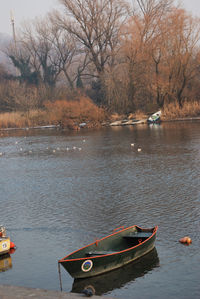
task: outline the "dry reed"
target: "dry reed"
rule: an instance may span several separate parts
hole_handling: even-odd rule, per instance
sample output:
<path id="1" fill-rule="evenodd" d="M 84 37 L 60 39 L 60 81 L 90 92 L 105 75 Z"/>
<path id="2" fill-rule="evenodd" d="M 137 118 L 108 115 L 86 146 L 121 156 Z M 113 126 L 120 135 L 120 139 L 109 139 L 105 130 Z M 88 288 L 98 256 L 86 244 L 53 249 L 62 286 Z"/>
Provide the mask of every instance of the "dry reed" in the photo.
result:
<path id="1" fill-rule="evenodd" d="M 186 102 L 184 103 L 182 108 L 179 107 L 178 103 L 172 103 L 165 105 L 162 111 L 162 120 L 171 120 L 179 118 L 196 117 L 200 115 L 200 103 L 195 101 L 196 102 Z"/>
<path id="2" fill-rule="evenodd" d="M 71 101 L 62 100 L 58 100 L 54 102 L 48 102 L 44 104 L 47 110 L 47 114 L 49 118 L 49 122 L 53 124 L 60 124 L 65 127 L 72 129 L 78 128 L 78 124 L 83 122 L 87 122 L 87 127 L 91 127 L 98 126 L 105 118 L 105 111 L 101 108 L 97 107 L 89 98 L 82 96 L 78 99 Z"/>
<path id="3" fill-rule="evenodd" d="M 60 100 L 53 102 L 45 102 L 45 110 L 31 110 L 27 112 L 20 112 L 0 113 L 0 128 L 18 128 L 38 126 L 47 125 L 56 125 L 60 124 L 61 126 L 66 127 L 72 129 L 78 129 L 80 123 L 85 122 L 87 123 L 87 127 L 98 127 L 104 121 L 106 116 L 105 111 L 101 108 L 97 107 L 90 99 L 86 97 L 80 96 L 80 98 L 73 101 Z"/>
<path id="4" fill-rule="evenodd" d="M 0 116 L 0 128 L 19 128 L 30 127 L 40 125 L 49 124 L 47 123 L 47 119 L 48 119 L 45 112 L 41 110 L 32 110 L 28 112 L 13 112 L 1 113 Z"/>

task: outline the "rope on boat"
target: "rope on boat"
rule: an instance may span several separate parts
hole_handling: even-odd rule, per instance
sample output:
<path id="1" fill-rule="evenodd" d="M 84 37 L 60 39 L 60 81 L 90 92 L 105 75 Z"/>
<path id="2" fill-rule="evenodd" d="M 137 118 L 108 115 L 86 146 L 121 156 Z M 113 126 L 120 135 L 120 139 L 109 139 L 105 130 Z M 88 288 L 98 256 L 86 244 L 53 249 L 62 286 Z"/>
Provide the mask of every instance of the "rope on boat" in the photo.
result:
<path id="1" fill-rule="evenodd" d="M 60 289 L 62 293 L 62 285 L 61 272 L 60 264 L 58 261 L 58 271 L 59 275 Z"/>

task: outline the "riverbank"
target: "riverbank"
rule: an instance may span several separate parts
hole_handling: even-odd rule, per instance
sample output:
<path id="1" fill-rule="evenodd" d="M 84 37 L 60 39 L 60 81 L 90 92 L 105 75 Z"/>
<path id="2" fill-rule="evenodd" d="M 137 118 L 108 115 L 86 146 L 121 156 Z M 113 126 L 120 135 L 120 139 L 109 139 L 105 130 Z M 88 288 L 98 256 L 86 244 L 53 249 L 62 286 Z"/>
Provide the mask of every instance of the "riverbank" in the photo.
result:
<path id="1" fill-rule="evenodd" d="M 71 130 L 78 130 L 86 125 L 89 128 L 100 127 L 102 122 L 107 120 L 106 112 L 101 108 L 97 107 L 89 98 L 85 97 L 81 97 L 76 100 L 70 101 L 58 100 L 54 102 L 49 102 L 45 103 L 43 109 L 34 109 L 26 111 L 17 111 L 0 113 L 0 128 L 4 129 L 11 128 L 26 128 L 44 126 L 57 126 Z"/>
<path id="2" fill-rule="evenodd" d="M 87 99 L 81 99 L 79 103 L 82 107 L 78 107 L 77 104 L 61 101 L 57 101 L 53 103 L 49 103 L 46 106 L 46 110 L 34 110 L 27 113 L 18 112 L 2 113 L 0 115 L 0 130 L 12 130 L 47 129 L 56 129 L 73 130 L 78 131 L 84 128 L 91 129 L 100 128 L 104 126 L 128 126 L 133 125 L 146 124 L 150 115 L 137 110 L 135 114 L 131 113 L 128 115 L 120 115 L 116 113 L 110 115 L 101 108 L 99 108 L 92 103 Z M 192 106 L 185 105 L 183 109 L 178 109 L 177 106 L 172 106 L 170 112 L 168 108 L 164 108 L 161 115 L 160 121 L 163 122 L 192 121 L 200 120 L 200 110 L 196 109 L 200 106 L 196 105 Z M 191 109 L 195 107 L 195 110 Z"/>
<path id="3" fill-rule="evenodd" d="M 14 299 L 18 298 L 23 299 L 31 298 L 44 299 L 42 298 L 49 299 L 53 299 L 57 298 L 62 299 L 75 299 L 87 297 L 83 294 L 71 293 L 66 293 L 58 291 L 47 290 L 39 289 L 28 288 L 16 286 L 6 285 L 0 285 L 0 298 L 3 299 Z M 93 295 L 92 298 L 94 299 L 98 299 L 102 298 L 107 299 L 112 299 L 111 297 L 99 296 Z"/>
<path id="4" fill-rule="evenodd" d="M 147 124 L 147 119 L 141 119 L 139 120 L 129 120 L 123 121 L 125 120 L 120 120 L 110 123 L 109 122 L 101 124 L 99 127 L 99 128 L 105 126 L 127 126 L 136 125 Z M 45 125 L 43 126 L 24 127 L 20 128 L 18 127 L 4 128 L 0 128 L 0 131 L 13 131 L 17 130 L 24 131 L 32 130 L 55 129 L 66 129 L 59 125 Z M 200 117 L 184 117 L 186 118 L 169 119 L 161 120 L 161 123 L 172 122 L 176 122 L 195 121 L 200 121 Z M 81 127 L 82 126 L 78 127 L 81 129 L 85 128 L 87 129 L 88 128 L 86 124 L 85 126 Z"/>
<path id="5" fill-rule="evenodd" d="M 200 119 L 200 117 L 184 117 L 182 118 L 170 119 L 162 120 L 162 122 L 174 122 L 189 121 L 199 121 Z"/>

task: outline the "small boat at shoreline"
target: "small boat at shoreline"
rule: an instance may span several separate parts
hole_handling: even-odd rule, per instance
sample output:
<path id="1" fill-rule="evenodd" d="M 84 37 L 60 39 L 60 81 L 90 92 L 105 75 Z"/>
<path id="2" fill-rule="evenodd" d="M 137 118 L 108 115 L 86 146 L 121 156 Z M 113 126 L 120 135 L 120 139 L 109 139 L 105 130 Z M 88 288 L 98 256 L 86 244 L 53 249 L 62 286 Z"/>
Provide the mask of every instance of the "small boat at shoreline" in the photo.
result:
<path id="1" fill-rule="evenodd" d="M 148 123 L 156 123 L 160 122 L 161 112 L 161 110 L 158 111 L 150 116 L 147 120 Z"/>
<path id="2" fill-rule="evenodd" d="M 104 273 L 108 272 L 121 267 L 143 256 L 152 250 L 154 247 L 155 240 L 158 227 L 156 226 L 152 228 L 141 228 L 135 225 L 127 228 L 121 227 L 114 230 L 113 233 L 73 252 L 58 261 L 68 272 L 73 278 L 83 278 L 95 276 Z"/>
<path id="3" fill-rule="evenodd" d="M 9 240 L 11 239 L 10 238 L 6 236 L 6 231 L 5 227 L 1 226 L 0 227 L 0 256 L 5 254 L 9 253 L 11 249 L 15 248 L 15 244 Z"/>

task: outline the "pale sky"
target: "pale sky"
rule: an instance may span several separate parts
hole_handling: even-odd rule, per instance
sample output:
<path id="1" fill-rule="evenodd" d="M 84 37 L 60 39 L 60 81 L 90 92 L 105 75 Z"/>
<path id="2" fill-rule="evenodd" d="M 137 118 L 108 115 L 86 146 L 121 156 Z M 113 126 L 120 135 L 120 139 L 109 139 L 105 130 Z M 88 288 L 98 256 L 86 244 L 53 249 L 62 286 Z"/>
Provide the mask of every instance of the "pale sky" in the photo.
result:
<path id="1" fill-rule="evenodd" d="M 43 16 L 54 8 L 60 8 L 60 6 L 58 0 L 0 0 L 0 32 L 12 35 L 12 30 L 10 18 L 11 14 L 11 10 L 13 14 L 15 21 L 15 28 L 20 27 L 23 21 L 34 19 L 35 17 L 39 17 Z"/>
<path id="2" fill-rule="evenodd" d="M 52 8 L 57 8 L 62 7 L 58 4 L 58 0 L 0 0 L 0 33 L 4 33 L 12 35 L 12 31 L 10 19 L 10 12 L 12 11 L 14 15 L 15 22 L 16 28 L 21 26 L 22 22 L 26 20 L 30 20 L 36 17 L 44 16 L 48 12 L 52 10 Z M 175 2 L 181 2 L 186 10 L 191 13 L 195 15 L 200 17 L 200 0 L 178 0 Z"/>

